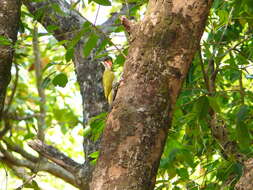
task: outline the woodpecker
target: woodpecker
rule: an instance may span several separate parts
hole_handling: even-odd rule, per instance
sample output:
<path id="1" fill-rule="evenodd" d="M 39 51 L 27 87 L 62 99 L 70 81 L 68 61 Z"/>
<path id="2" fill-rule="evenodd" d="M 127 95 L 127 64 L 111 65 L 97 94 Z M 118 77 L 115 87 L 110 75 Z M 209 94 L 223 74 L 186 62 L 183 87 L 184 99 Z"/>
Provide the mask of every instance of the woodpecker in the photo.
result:
<path id="1" fill-rule="evenodd" d="M 103 75 L 103 85 L 105 98 L 106 98 L 110 106 L 112 104 L 113 100 L 113 95 L 114 97 L 113 90 L 113 85 L 115 77 L 113 70 L 112 72 L 112 67 L 113 63 L 112 58 L 108 56 L 109 57 L 106 57 L 102 63 L 104 65 L 105 69 Z"/>

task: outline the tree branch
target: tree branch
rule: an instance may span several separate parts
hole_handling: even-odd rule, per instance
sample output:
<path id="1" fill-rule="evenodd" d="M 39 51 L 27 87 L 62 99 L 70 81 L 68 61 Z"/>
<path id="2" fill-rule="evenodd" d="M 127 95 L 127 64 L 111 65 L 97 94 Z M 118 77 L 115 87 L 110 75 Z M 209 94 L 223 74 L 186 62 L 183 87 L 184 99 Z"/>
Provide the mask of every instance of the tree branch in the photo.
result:
<path id="1" fill-rule="evenodd" d="M 60 178 L 68 183 L 69 183 L 76 187 L 79 187 L 75 176 L 68 171 L 61 167 L 44 160 L 43 161 L 40 165 L 39 170 L 40 171 L 45 171 L 55 176 Z M 37 164 L 31 161 L 19 159 L 14 156 L 13 155 L 10 151 L 5 150 L 1 144 L 0 145 L 0 150 L 3 155 L 4 156 L 0 156 L 0 160 L 1 160 L 8 163 L 9 164 L 17 166 L 29 168 L 30 170 L 34 171 L 38 169 Z"/>
<path id="2" fill-rule="evenodd" d="M 9 150 L 14 151 L 18 153 L 24 157 L 25 158 L 33 162 L 38 162 L 39 158 L 38 160 L 38 157 L 34 156 L 26 151 L 22 148 L 17 145 L 13 145 L 9 143 L 4 139 L 3 140 L 3 141 L 6 145 Z"/>
<path id="3" fill-rule="evenodd" d="M 57 26 L 57 29 L 53 31 L 55 38 L 60 41 L 63 40 L 69 40 L 77 34 L 73 31 L 77 31 L 81 29 L 83 23 L 87 21 L 79 12 L 71 8 L 71 5 L 64 0 L 49 0 L 38 2 L 33 2 L 29 0 L 22 0 L 22 1 L 26 6 L 30 12 L 31 13 L 36 16 L 37 20 L 46 28 L 48 27 L 46 26 L 52 25 Z M 58 11 L 54 10 L 57 9 Z M 40 17 L 38 16 L 41 15 Z"/>
<path id="4" fill-rule="evenodd" d="M 35 67 L 36 85 L 37 89 L 40 100 L 39 105 L 40 115 L 38 118 L 38 128 L 37 137 L 42 141 L 44 141 L 45 136 L 44 131 L 46 127 L 46 119 L 45 121 L 46 113 L 46 107 L 45 109 L 46 102 L 46 98 L 45 91 L 42 87 L 42 70 L 41 63 L 40 58 L 41 60 L 40 53 L 39 44 L 38 29 L 35 23 L 33 34 L 33 44 L 34 62 Z"/>
<path id="5" fill-rule="evenodd" d="M 201 68 L 205 84 L 208 92 L 209 92 L 210 88 L 209 90 L 209 78 L 205 70 L 204 66 L 204 62 L 202 56 L 201 45 L 199 48 L 199 52 L 198 53 L 199 55 Z"/>
<path id="6" fill-rule="evenodd" d="M 37 152 L 53 162 L 69 171 L 74 174 L 77 172 L 82 165 L 76 162 L 67 156 L 65 155 L 55 148 L 51 146 L 44 144 L 42 141 L 38 140 L 34 140 L 27 143 L 33 149 L 37 151 Z"/>
<path id="7" fill-rule="evenodd" d="M 94 167 L 90 165 L 88 161 L 83 164 L 80 164 L 76 162 L 62 153 L 54 147 L 47 145 L 43 143 L 39 140 L 29 141 L 28 145 L 35 150 L 40 154 L 47 158 L 51 161 L 65 169 L 71 173 L 76 177 L 76 181 L 80 188 L 81 186 L 83 190 L 89 189 L 89 182 L 91 179 L 92 174 Z"/>
<path id="8" fill-rule="evenodd" d="M 27 185 L 33 186 L 34 180 L 35 175 L 32 175 L 28 174 L 28 173 L 24 168 L 15 166 L 7 162 L 5 162 L 7 165 L 13 172 L 17 177 L 23 180 L 23 184 L 17 188 L 15 189 L 21 189 Z M 37 190 L 43 190 L 43 188 L 39 187 L 36 188 L 40 188 Z"/>

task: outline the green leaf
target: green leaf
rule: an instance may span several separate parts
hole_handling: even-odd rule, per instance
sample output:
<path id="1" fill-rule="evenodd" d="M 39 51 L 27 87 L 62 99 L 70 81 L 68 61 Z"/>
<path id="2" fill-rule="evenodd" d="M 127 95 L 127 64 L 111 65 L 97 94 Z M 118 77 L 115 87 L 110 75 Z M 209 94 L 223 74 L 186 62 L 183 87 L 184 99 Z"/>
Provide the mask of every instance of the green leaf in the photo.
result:
<path id="1" fill-rule="evenodd" d="M 124 66 L 123 65 L 125 61 L 125 57 L 124 56 L 120 54 L 120 55 L 117 56 L 114 62 L 114 65 L 120 66 Z"/>
<path id="2" fill-rule="evenodd" d="M 86 32 L 90 31 L 90 22 L 85 22 L 82 27 L 81 31 L 77 33 L 78 34 L 74 36 L 73 39 L 67 42 L 67 47 L 68 46 L 65 56 L 66 61 L 68 62 L 73 58 L 74 54 L 74 48 L 76 44 L 80 41 L 82 37 Z M 62 41 L 61 43 L 64 44 L 66 43 L 66 41 Z M 58 44 L 61 45 L 59 42 Z"/>
<path id="3" fill-rule="evenodd" d="M 97 43 L 97 42 L 99 38 L 96 34 L 91 34 L 91 35 L 88 40 L 86 44 L 85 44 L 83 49 L 83 53 L 85 57 L 89 56 L 92 49 L 96 47 Z"/>
<path id="4" fill-rule="evenodd" d="M 83 136 L 86 137 L 91 133 L 91 127 L 89 125 L 85 127 L 83 132 Z"/>
<path id="5" fill-rule="evenodd" d="M 99 151 L 95 151 L 97 152 L 92 152 L 94 153 L 89 154 L 89 158 L 90 157 L 95 159 L 98 158 L 99 154 Z"/>
<path id="6" fill-rule="evenodd" d="M 49 62 L 51 63 L 49 63 L 43 68 L 42 72 L 45 72 L 47 70 L 49 70 L 47 69 L 55 65 L 61 65 L 61 63 Z"/>
<path id="7" fill-rule="evenodd" d="M 25 135 L 23 139 L 24 140 L 31 139 L 35 137 L 35 134 L 31 133 L 29 133 Z"/>
<path id="8" fill-rule="evenodd" d="M 218 15 L 220 18 L 220 23 L 223 24 L 227 22 L 228 22 L 229 13 L 225 10 L 220 10 L 218 11 Z"/>
<path id="9" fill-rule="evenodd" d="M 78 118 L 70 107 L 65 108 L 61 109 L 56 107 L 56 108 L 53 109 L 54 118 L 55 118 L 61 127 L 61 132 L 65 134 L 72 128 L 76 126 L 79 122 Z"/>
<path id="10" fill-rule="evenodd" d="M 12 43 L 12 41 L 4 36 L 0 35 L 0 45 L 11 45 Z"/>
<path id="11" fill-rule="evenodd" d="M 215 97 L 208 96 L 209 105 L 211 106 L 214 111 L 220 113 L 220 107 L 218 103 L 217 98 Z"/>
<path id="12" fill-rule="evenodd" d="M 53 80 L 52 82 L 54 85 L 55 86 L 65 87 L 68 81 L 67 75 L 63 73 L 59 73 L 61 74 L 56 75 Z"/>
<path id="13" fill-rule="evenodd" d="M 65 124 L 61 124 L 61 127 L 60 128 L 62 133 L 65 134 L 68 132 L 67 126 Z"/>
<path id="14" fill-rule="evenodd" d="M 74 48 L 71 48 L 67 49 L 65 56 L 66 61 L 68 62 L 73 58 L 74 52 Z"/>
<path id="15" fill-rule="evenodd" d="M 33 180 L 29 183 L 25 183 L 24 186 L 26 188 L 36 190 L 41 190 L 41 188 L 40 188 L 35 180 Z M 14 189 L 16 190 L 20 190 L 25 188 L 19 188 L 21 187 Z"/>
<path id="16" fill-rule="evenodd" d="M 108 39 L 104 39 L 100 44 L 99 42 L 99 46 L 96 52 L 98 58 L 99 57 L 99 53 L 102 51 L 103 53 L 108 43 L 109 44 L 110 43 Z"/>
<path id="17" fill-rule="evenodd" d="M 179 168 L 181 169 L 177 169 L 177 172 L 180 177 L 184 179 L 188 179 L 189 177 L 189 176 L 188 172 L 186 168 Z"/>
<path id="18" fill-rule="evenodd" d="M 84 35 L 86 33 L 90 31 L 90 25 L 91 27 L 90 21 L 89 23 L 88 21 L 84 23 L 81 30 L 70 40 L 72 41 L 69 41 L 68 46 L 70 48 L 74 48 L 75 46 L 81 39 Z"/>
<path id="19" fill-rule="evenodd" d="M 237 122 L 241 122 L 245 120 L 248 116 L 249 112 L 249 107 L 244 105 L 242 106 L 241 106 L 236 116 Z"/>
<path id="20" fill-rule="evenodd" d="M 237 113 L 236 124 L 236 130 L 237 140 L 239 141 L 239 145 L 241 149 L 246 151 L 249 147 L 251 143 L 250 135 L 249 134 L 249 130 L 245 121 L 249 114 L 249 110 L 247 106 L 241 106 L 239 112 Z"/>
<path id="21" fill-rule="evenodd" d="M 50 4 L 52 8 L 53 8 L 55 12 L 63 16 L 66 16 L 67 15 L 61 8 L 57 3 L 52 3 Z"/>
<path id="22" fill-rule="evenodd" d="M 111 6 L 111 2 L 108 0 L 90 0 L 98 4 L 105 6 Z"/>
<path id="23" fill-rule="evenodd" d="M 205 96 L 200 97 L 195 103 L 194 106 L 193 111 L 197 116 L 200 120 L 205 118 L 207 116 L 209 109 L 209 102 L 207 97 Z"/>
<path id="24" fill-rule="evenodd" d="M 48 32 L 52 32 L 58 29 L 59 27 L 55 25 L 48 25 L 46 28 Z"/>
<path id="25" fill-rule="evenodd" d="M 93 160 L 91 162 L 92 165 L 95 165 L 98 158 L 100 152 L 99 151 L 95 151 L 97 152 L 94 152 L 90 154 L 89 153 L 89 157 L 93 158 Z"/>
<path id="26" fill-rule="evenodd" d="M 45 89 L 46 88 L 47 88 L 51 81 L 52 80 L 48 77 L 44 78 L 42 82 L 41 87 Z"/>
<path id="27" fill-rule="evenodd" d="M 237 123 L 236 128 L 237 140 L 238 138 L 240 148 L 244 150 L 248 149 L 251 143 L 251 138 L 250 140 L 249 131 L 247 125 L 246 125 L 243 123 Z"/>
<path id="28" fill-rule="evenodd" d="M 35 12 L 34 14 L 34 18 L 35 20 L 39 20 L 42 19 L 43 15 L 45 11 L 44 9 L 45 9 L 43 6 L 42 8 L 38 8 Z"/>

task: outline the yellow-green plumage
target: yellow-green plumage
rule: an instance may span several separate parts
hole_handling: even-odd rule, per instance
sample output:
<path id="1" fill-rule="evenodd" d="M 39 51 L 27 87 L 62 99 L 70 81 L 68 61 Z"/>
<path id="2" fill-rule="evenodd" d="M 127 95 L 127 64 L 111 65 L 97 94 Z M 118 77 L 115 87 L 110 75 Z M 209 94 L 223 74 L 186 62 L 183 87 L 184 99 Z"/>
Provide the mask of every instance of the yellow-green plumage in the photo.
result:
<path id="1" fill-rule="evenodd" d="M 113 94 L 112 92 L 113 82 L 115 77 L 113 71 L 109 70 L 110 69 L 105 69 L 104 73 L 103 74 L 103 82 L 104 92 L 105 96 L 108 101 L 109 104 L 111 104 L 113 100 L 113 96 L 112 98 Z"/>

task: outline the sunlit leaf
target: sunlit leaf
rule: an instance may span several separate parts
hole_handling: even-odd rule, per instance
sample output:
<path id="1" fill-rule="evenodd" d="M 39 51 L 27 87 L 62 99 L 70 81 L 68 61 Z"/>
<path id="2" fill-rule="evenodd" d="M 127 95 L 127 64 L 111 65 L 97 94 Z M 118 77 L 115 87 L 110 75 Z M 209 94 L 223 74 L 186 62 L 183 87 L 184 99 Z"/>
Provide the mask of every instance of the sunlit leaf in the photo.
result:
<path id="1" fill-rule="evenodd" d="M 245 150 L 248 149 L 251 143 L 250 135 L 249 134 L 249 130 L 247 125 L 245 121 L 248 116 L 249 112 L 249 108 L 246 106 L 241 106 L 237 114 L 236 121 L 236 128 L 237 138 L 239 142 L 240 147 Z"/>
<path id="2" fill-rule="evenodd" d="M 8 39 L 7 37 L 0 35 L 0 45 L 11 45 L 12 43 L 11 39 Z"/>
<path id="3" fill-rule="evenodd" d="M 84 45 L 83 49 L 83 53 L 85 57 L 89 56 L 89 55 L 93 48 L 95 48 L 97 44 L 97 42 L 99 38 L 96 34 L 91 34 L 91 35 L 88 40 Z"/>
<path id="4" fill-rule="evenodd" d="M 111 2 L 108 0 L 89 0 L 95 2 L 98 4 L 105 6 L 111 6 Z"/>
<path id="5" fill-rule="evenodd" d="M 219 113 L 221 111 L 220 108 L 219 104 L 218 103 L 217 97 L 209 96 L 208 95 L 209 104 L 215 112 Z"/>
<path id="6" fill-rule="evenodd" d="M 88 155 L 92 158 L 96 158 L 94 159 L 98 158 L 99 154 L 99 151 L 95 151 L 97 152 L 94 152 Z"/>
<path id="7" fill-rule="evenodd" d="M 199 119 L 203 119 L 207 116 L 209 109 L 209 102 L 207 97 L 205 96 L 200 97 L 196 102 L 195 102 L 193 110 L 195 114 L 196 113 L 199 118 Z"/>
<path id="8" fill-rule="evenodd" d="M 47 27 L 47 31 L 50 32 L 57 30 L 59 27 L 55 25 L 48 25 Z"/>
<path id="9" fill-rule="evenodd" d="M 71 48 L 67 49 L 65 56 L 66 61 L 68 62 L 73 58 L 74 54 L 74 48 Z"/>
<path id="10" fill-rule="evenodd" d="M 56 75 L 52 81 L 52 82 L 54 85 L 55 86 L 65 87 L 68 82 L 68 79 L 66 74 L 62 73 L 61 73 L 57 75 Z"/>

